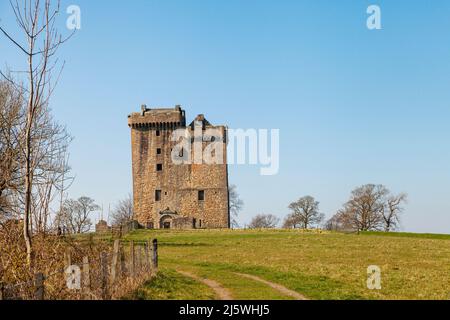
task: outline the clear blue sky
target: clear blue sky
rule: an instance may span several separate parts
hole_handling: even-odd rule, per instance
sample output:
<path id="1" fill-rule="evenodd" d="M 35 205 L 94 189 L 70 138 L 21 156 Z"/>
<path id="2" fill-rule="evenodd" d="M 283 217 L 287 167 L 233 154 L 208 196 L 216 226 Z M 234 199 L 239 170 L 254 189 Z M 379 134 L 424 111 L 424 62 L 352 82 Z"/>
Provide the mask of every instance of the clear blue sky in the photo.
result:
<path id="1" fill-rule="evenodd" d="M 258 166 L 234 166 L 230 168 L 230 182 L 236 185 L 246 205 L 241 218 L 244 223 L 257 213 L 272 213 L 283 218 L 288 212 L 288 203 L 308 193 L 321 201 L 321 210 L 330 217 L 347 200 L 352 188 L 367 183 L 383 183 L 395 192 L 408 192 L 409 200 L 403 220 L 403 231 L 450 233 L 450 2 L 444 0 L 424 1 L 367 1 L 363 0 L 325 1 L 266 1 L 146 0 L 120 1 L 63 0 L 62 7 L 77 3 L 82 9 L 82 28 L 60 53 L 66 64 L 63 76 L 52 100 L 52 106 L 58 120 L 66 125 L 75 139 L 71 148 L 71 163 L 77 178 L 71 190 L 72 198 L 88 194 L 106 207 L 131 191 L 130 133 L 127 124 L 127 114 L 139 110 L 141 104 L 164 106 L 183 105 L 190 119 L 202 112 L 213 123 L 226 124 L 233 128 L 279 128 L 281 137 L 280 174 L 270 177 L 260 176 Z M 369 4 L 378 4 L 382 11 L 382 31 L 369 31 L 366 27 L 366 10 Z M 0 64 L 7 62 L 13 67 L 24 57 L 11 49 L 4 38 L 0 38 Z M 5 28 L 14 28 L 7 1 L 0 1 L 0 17 Z"/>

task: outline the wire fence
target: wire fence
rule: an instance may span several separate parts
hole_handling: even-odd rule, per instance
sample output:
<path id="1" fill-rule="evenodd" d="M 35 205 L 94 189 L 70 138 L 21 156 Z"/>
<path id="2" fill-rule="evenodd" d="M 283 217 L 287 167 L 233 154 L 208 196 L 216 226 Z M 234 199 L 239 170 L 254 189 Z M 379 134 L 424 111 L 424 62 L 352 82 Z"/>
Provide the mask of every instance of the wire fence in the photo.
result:
<path id="1" fill-rule="evenodd" d="M 40 300 L 53 299 L 62 300 L 66 299 L 103 300 L 121 298 L 134 288 L 156 275 L 158 268 L 158 239 L 137 242 L 131 241 L 125 242 L 119 239 L 114 241 L 113 246 L 109 251 L 100 251 L 97 256 L 85 255 L 80 251 L 76 251 L 76 247 L 67 249 L 64 255 L 64 267 L 47 274 L 39 272 L 35 274 L 33 279 L 15 284 L 6 284 L 0 283 L 0 300 L 20 300 L 29 299 Z"/>

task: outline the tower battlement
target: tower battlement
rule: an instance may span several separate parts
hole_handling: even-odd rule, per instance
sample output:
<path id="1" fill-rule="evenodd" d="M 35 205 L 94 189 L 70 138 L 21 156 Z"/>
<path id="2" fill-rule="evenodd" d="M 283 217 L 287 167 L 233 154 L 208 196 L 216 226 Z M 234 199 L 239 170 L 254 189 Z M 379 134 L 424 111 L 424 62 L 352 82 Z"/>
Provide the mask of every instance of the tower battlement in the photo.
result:
<path id="1" fill-rule="evenodd" d="M 184 127 L 186 123 L 185 111 L 181 109 L 181 106 L 177 106 L 174 108 L 165 108 L 149 109 L 144 105 L 142 105 L 140 113 L 133 113 L 128 116 L 128 124 L 131 128 L 154 127 L 165 127 L 169 128 L 180 127 Z"/>

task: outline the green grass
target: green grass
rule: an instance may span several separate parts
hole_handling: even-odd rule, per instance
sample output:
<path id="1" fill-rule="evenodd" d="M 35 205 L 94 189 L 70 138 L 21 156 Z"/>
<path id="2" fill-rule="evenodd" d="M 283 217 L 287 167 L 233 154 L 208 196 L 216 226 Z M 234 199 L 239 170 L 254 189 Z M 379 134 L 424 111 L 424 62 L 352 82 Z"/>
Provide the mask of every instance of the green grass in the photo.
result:
<path id="1" fill-rule="evenodd" d="M 311 299 L 450 299 L 450 237 L 438 235 L 367 233 L 361 234 L 319 233 L 279 230 L 246 231 L 242 230 L 150 231 L 140 230 L 127 236 L 127 240 L 144 241 L 150 238 L 158 238 L 161 270 L 185 270 L 215 280 L 230 290 L 235 299 L 286 299 L 280 293 L 260 283 L 238 276 L 234 272 L 248 273 L 281 284 L 306 296 Z M 176 296 L 177 291 L 184 292 L 183 299 L 208 299 L 212 297 L 197 294 L 194 290 L 184 290 L 185 282 L 177 273 L 175 286 L 163 280 L 159 286 L 164 289 L 166 284 Z M 378 265 L 382 271 L 382 290 L 369 290 L 366 285 L 368 265 Z M 166 298 L 152 293 L 148 297 L 144 294 L 141 298 Z M 154 284 L 150 283 L 145 288 L 151 292 Z"/>
<path id="2" fill-rule="evenodd" d="M 450 240 L 450 235 L 446 234 L 442 234 L 420 233 L 415 233 L 393 232 L 380 232 L 368 231 L 370 232 L 365 232 L 361 233 L 364 235 L 375 236 L 380 236 L 399 237 L 416 238 L 429 239 L 433 239 Z"/>
<path id="3" fill-rule="evenodd" d="M 199 264 L 193 265 L 176 263 L 176 261 L 166 263 L 177 268 L 197 275 L 201 277 L 214 280 L 220 283 L 224 287 L 230 290 L 234 300 L 257 300 L 261 299 L 280 300 L 288 300 L 291 299 L 266 285 L 235 274 L 235 272 L 240 272 L 244 271 L 232 266 L 220 265 Z"/>
<path id="4" fill-rule="evenodd" d="M 208 300 L 215 299 L 215 294 L 210 288 L 203 284 L 189 278 L 183 276 L 171 269 L 163 269 L 158 273 L 157 277 L 151 280 L 146 283 L 130 297 L 126 297 L 127 299 L 142 300 Z"/>

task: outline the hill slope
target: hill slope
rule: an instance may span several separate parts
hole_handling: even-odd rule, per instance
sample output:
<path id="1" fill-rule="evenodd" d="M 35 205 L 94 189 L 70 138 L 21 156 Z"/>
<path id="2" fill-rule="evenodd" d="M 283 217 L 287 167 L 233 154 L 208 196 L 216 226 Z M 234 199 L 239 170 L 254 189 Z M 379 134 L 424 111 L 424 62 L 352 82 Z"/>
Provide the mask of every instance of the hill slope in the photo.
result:
<path id="1" fill-rule="evenodd" d="M 361 235 L 332 233 L 303 233 L 299 231 L 273 230 L 251 231 L 212 230 L 180 231 L 147 231 L 141 230 L 126 236 L 130 240 L 143 240 L 156 237 L 160 244 L 160 267 L 164 275 L 171 274 L 176 270 L 188 272 L 204 278 L 216 281 L 229 290 L 235 299 L 290 299 L 270 286 L 238 275 L 244 273 L 275 283 L 302 294 L 310 299 L 450 299 L 450 237 L 437 235 L 421 235 L 370 233 Z M 203 298 L 207 299 L 214 295 L 202 286 L 198 293 L 195 289 L 185 291 L 185 295 L 163 295 L 164 290 L 183 290 L 182 280 L 177 276 L 177 284 L 172 289 L 169 276 L 164 282 L 166 286 L 156 288 L 149 284 L 145 287 L 147 298 L 173 297 L 176 299 Z M 367 290 L 367 268 L 371 265 L 378 265 L 382 271 L 382 290 Z M 192 280 L 186 279 L 186 283 L 192 288 Z"/>

